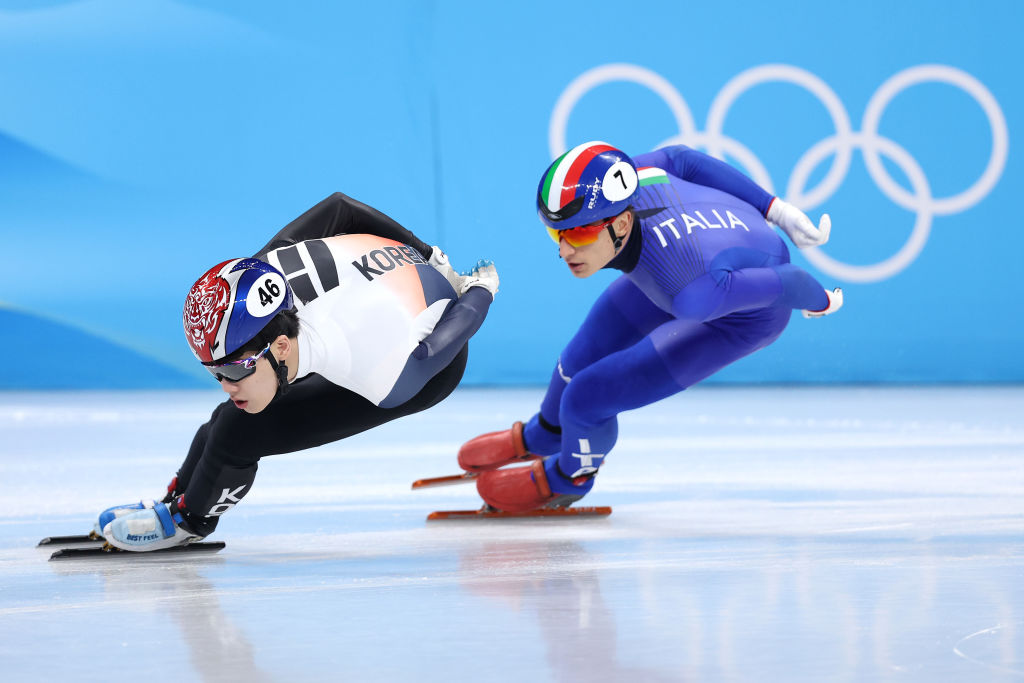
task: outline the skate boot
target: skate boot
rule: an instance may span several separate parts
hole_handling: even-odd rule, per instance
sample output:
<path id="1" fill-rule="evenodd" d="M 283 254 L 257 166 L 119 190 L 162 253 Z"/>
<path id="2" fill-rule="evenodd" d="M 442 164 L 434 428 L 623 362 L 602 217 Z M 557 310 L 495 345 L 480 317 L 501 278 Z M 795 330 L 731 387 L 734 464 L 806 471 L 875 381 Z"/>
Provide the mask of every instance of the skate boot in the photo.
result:
<path id="1" fill-rule="evenodd" d="M 537 459 L 537 455 L 527 452 L 523 439 L 523 423 L 518 421 L 509 429 L 480 435 L 463 444 L 458 453 L 458 464 L 466 471 L 475 472 L 493 470 L 512 463 Z"/>
<path id="2" fill-rule="evenodd" d="M 593 475 L 570 480 L 558 471 L 557 462 L 558 456 L 552 456 L 544 460 L 537 460 L 529 466 L 504 468 L 482 472 L 477 479 L 477 490 L 484 502 L 491 507 L 506 512 L 524 512 L 541 508 L 552 508 L 567 507 L 583 497 L 593 487 Z M 549 481 L 548 469 L 553 469 L 557 490 L 553 491 Z"/>
<path id="3" fill-rule="evenodd" d="M 103 537 L 103 528 L 108 524 L 118 518 L 126 515 L 133 514 L 141 510 L 152 508 L 154 504 L 154 500 L 144 500 L 136 503 L 125 504 L 111 507 L 101 512 L 94 524 L 92 534 L 98 539 Z"/>
<path id="4" fill-rule="evenodd" d="M 103 530 L 105 526 L 115 519 L 119 517 L 137 512 L 144 509 L 152 508 L 155 504 L 155 500 L 141 500 L 139 502 L 115 506 L 108 508 L 100 513 L 93 526 L 92 534 L 95 538 L 99 539 L 103 537 Z M 167 493 L 162 500 L 164 503 L 168 503 L 176 496 L 177 480 L 177 476 L 174 476 L 168 485 L 167 489 Z"/>
<path id="5" fill-rule="evenodd" d="M 123 550 L 134 551 L 152 551 L 185 544 L 203 538 L 182 528 L 182 518 L 174 503 L 168 504 L 143 501 L 144 508 L 136 511 L 118 515 L 103 526 L 103 537 L 112 545 Z"/>

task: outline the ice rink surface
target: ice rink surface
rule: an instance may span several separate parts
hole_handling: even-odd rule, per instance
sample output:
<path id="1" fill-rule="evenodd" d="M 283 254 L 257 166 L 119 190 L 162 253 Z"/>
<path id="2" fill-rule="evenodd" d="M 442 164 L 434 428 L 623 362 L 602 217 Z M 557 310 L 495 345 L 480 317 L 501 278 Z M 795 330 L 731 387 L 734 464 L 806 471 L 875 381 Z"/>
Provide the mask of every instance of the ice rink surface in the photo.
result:
<path id="1" fill-rule="evenodd" d="M 177 468 L 194 431 L 220 399 L 216 393 L 0 393 L 0 677 L 4 681 L 654 681 L 1015 681 L 1024 679 L 1024 388 L 711 388 L 690 391 L 620 418 L 620 438 L 586 503 L 615 507 L 606 519 L 425 522 L 428 511 L 479 506 L 473 485 L 410 492 L 412 479 L 455 472 L 455 451 L 464 440 L 531 415 L 541 390 L 461 390 L 428 412 L 315 451 L 264 459 L 253 492 L 223 520 L 212 539 L 228 542 L 220 554 L 47 562 L 50 551 L 33 547 L 42 536 L 85 532 L 100 508 L 158 495 Z"/>

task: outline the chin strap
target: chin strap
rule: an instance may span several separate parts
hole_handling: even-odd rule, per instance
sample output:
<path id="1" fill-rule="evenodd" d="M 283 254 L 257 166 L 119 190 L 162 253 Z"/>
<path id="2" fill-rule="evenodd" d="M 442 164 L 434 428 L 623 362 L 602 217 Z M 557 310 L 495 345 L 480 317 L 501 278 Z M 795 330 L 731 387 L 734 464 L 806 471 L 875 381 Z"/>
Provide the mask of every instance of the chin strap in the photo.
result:
<path id="1" fill-rule="evenodd" d="M 284 361 L 278 362 L 273 354 L 269 353 L 265 356 L 273 367 L 278 380 L 278 392 L 274 395 L 284 395 L 289 387 L 288 378 L 288 368 Z"/>
<path id="2" fill-rule="evenodd" d="M 616 253 L 621 249 L 623 242 L 623 237 L 617 235 L 614 230 L 612 225 L 610 224 L 606 227 L 613 241 L 613 245 Z"/>

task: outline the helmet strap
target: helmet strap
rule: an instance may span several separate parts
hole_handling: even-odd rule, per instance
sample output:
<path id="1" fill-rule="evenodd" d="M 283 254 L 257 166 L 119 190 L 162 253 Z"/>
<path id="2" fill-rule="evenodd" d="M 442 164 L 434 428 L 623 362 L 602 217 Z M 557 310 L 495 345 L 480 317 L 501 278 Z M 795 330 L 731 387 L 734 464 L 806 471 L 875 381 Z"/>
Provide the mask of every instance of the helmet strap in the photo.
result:
<path id="1" fill-rule="evenodd" d="M 272 353 L 269 353 L 265 356 L 272 366 L 278 379 L 278 389 L 275 395 L 284 395 L 289 387 L 288 378 L 288 368 L 284 361 L 277 361 Z"/>
<path id="2" fill-rule="evenodd" d="M 607 229 L 613 241 L 613 245 L 616 253 L 621 249 L 623 242 L 623 237 L 617 235 L 614 230 L 612 224 L 607 225 Z"/>

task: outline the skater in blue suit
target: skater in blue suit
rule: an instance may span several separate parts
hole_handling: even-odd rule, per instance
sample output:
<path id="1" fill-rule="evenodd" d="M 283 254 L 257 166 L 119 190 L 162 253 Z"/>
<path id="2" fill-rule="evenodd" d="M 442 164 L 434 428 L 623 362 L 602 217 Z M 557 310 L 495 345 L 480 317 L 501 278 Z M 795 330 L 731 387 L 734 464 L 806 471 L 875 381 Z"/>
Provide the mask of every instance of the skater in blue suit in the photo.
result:
<path id="1" fill-rule="evenodd" d="M 841 289 L 825 290 L 810 274 L 791 263 L 786 245 L 769 223 L 779 226 L 799 248 L 827 242 L 831 222 L 826 214 L 816 227 L 802 211 L 767 192 L 731 166 L 682 145 L 631 157 L 604 142 L 590 142 L 577 146 L 552 163 L 540 181 L 537 200 L 539 214 L 572 274 L 583 279 L 606 267 L 623 272 L 597 300 L 582 325 L 560 355 L 539 411 L 525 424 L 475 437 L 459 450 L 459 464 L 468 471 L 478 471 L 477 488 L 485 503 L 495 509 L 513 512 L 570 505 L 591 490 L 602 463 L 617 442 L 617 415 L 676 394 L 778 339 L 796 308 L 809 318 L 835 313 L 842 305 Z M 503 467 L 522 460 L 535 460 L 530 467 Z"/>

